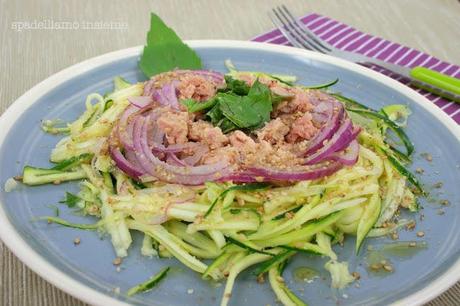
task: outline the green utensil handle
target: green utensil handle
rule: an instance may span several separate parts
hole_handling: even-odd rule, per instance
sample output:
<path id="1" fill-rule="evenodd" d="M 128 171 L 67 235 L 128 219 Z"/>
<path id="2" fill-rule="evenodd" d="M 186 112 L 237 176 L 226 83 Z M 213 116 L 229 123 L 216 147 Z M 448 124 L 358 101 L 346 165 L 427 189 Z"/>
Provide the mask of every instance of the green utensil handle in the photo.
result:
<path id="1" fill-rule="evenodd" d="M 460 79 L 448 76 L 444 74 L 428 69 L 424 67 L 416 67 L 410 70 L 410 75 L 411 77 L 422 82 L 430 84 L 447 91 L 460 95 Z"/>

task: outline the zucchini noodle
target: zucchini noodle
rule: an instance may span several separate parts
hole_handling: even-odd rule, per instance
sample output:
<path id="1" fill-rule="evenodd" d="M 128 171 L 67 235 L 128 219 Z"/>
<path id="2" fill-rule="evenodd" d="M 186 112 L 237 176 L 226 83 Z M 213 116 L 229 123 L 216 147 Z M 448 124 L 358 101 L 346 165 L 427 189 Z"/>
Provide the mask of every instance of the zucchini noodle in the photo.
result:
<path id="1" fill-rule="evenodd" d="M 240 272 L 256 264 L 270 261 L 263 271 L 268 271 L 269 282 L 278 299 L 285 305 L 302 305 L 302 301 L 288 289 L 282 278 L 280 269 L 293 254 L 305 252 L 322 255 L 331 258 L 325 267 L 332 274 L 332 286 L 342 288 L 353 281 L 346 263 L 339 261 L 331 246 L 343 239 L 343 234 L 356 236 L 357 252 L 367 236 L 375 237 L 385 235 L 407 223 L 398 224 L 393 228 L 387 227 L 403 204 L 415 211 L 416 199 L 407 182 L 407 176 L 388 159 L 386 152 L 392 151 L 385 141 L 384 129 L 362 127 L 359 137 L 359 158 L 353 166 L 345 167 L 331 175 L 317 180 L 296 182 L 286 186 L 271 186 L 261 189 L 232 189 L 235 184 L 227 182 L 211 182 L 195 187 L 161 182 L 156 180 L 141 183 L 133 180 L 115 166 L 108 152 L 108 141 L 114 125 L 129 104 L 128 97 L 141 96 L 144 84 L 127 84 L 117 79 L 116 90 L 104 97 L 96 93 L 88 96 L 84 113 L 64 130 L 68 135 L 61 140 L 51 152 L 51 161 L 57 163 L 88 154 L 93 157 L 76 163 L 68 170 L 25 169 L 24 183 L 31 185 L 59 181 L 82 179 L 78 205 L 84 213 L 99 217 L 101 221 L 93 225 L 74 225 L 53 217 L 45 220 L 84 229 L 101 229 L 109 235 L 116 255 L 120 257 L 128 256 L 132 242 L 131 233 L 136 230 L 143 234 L 142 252 L 144 256 L 173 256 L 188 268 L 201 274 L 204 279 L 227 280 L 221 305 L 227 305 L 233 293 L 233 285 Z M 360 113 L 352 113 L 354 124 L 378 120 L 361 117 Z M 231 75 L 238 75 L 231 63 L 226 63 L 232 67 Z M 208 265 L 204 259 L 212 259 Z"/>

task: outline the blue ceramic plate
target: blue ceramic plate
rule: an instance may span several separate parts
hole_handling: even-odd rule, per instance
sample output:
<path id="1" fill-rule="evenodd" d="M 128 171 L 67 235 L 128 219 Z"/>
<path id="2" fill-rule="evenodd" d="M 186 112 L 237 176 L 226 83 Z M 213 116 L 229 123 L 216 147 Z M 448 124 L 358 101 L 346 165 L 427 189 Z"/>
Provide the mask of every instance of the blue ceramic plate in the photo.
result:
<path id="1" fill-rule="evenodd" d="M 400 240 L 417 240 L 427 242 L 427 247 L 416 251 L 387 255 L 396 270 L 392 273 L 377 275 L 369 274 L 366 268 L 369 254 L 366 250 L 357 258 L 353 253 L 353 240 L 347 239 L 344 247 L 338 247 L 339 258 L 350 262 L 351 270 L 361 273 L 359 287 L 355 284 L 340 292 L 329 289 L 330 280 L 322 267 L 325 259 L 298 255 L 285 272 L 286 281 L 295 292 L 311 305 L 368 305 L 381 304 L 419 305 L 439 294 L 457 281 L 460 275 L 460 187 L 460 129 L 451 119 L 422 96 L 397 82 L 370 70 L 336 58 L 288 47 L 237 41 L 190 41 L 190 45 L 197 50 L 204 62 L 206 68 L 224 72 L 224 60 L 230 58 L 239 69 L 297 75 L 301 84 L 320 84 L 338 77 L 341 81 L 333 88 L 376 109 L 391 103 L 408 104 L 413 112 L 407 132 L 415 144 L 417 150 L 413 168 L 422 167 L 425 171 L 421 179 L 428 187 L 439 181 L 443 182 L 443 188 L 431 191 L 436 201 L 422 201 L 424 221 L 417 220 L 417 227 L 415 231 L 401 231 Z M 136 236 L 128 258 L 123 263 L 118 273 L 112 263 L 115 256 L 109 239 L 100 236 L 94 232 L 87 232 L 31 221 L 35 217 L 53 214 L 48 205 L 58 203 L 65 191 L 78 191 L 77 183 L 68 183 L 57 186 L 21 187 L 9 193 L 2 191 L 0 195 L 0 236 L 10 249 L 31 268 L 51 283 L 86 302 L 99 305 L 218 305 L 224 288 L 201 280 L 199 275 L 182 266 L 175 260 L 161 260 L 142 257 L 139 250 L 142 237 Z M 0 125 L 0 180 L 2 184 L 10 177 L 20 174 L 25 164 L 47 167 L 49 153 L 60 138 L 44 134 L 39 128 L 40 120 L 55 118 L 74 120 L 84 109 L 85 96 L 93 92 L 104 93 L 111 90 L 113 77 L 120 75 L 132 82 L 145 79 L 137 67 L 140 46 L 104 55 L 73 66 L 43 81 L 21 97 L 2 115 Z M 275 303 L 275 297 L 268 284 L 258 284 L 250 270 L 238 278 L 231 305 L 266 305 Z M 124 294 L 128 288 L 146 279 L 166 265 L 173 266 L 172 273 L 152 291 L 128 299 Z M 296 280 L 292 273 L 300 266 L 315 267 L 321 275 L 311 283 Z M 94 222 L 94 220 L 76 215 L 65 207 L 61 207 L 61 217 L 76 222 Z M 367 244 L 382 245 L 393 241 L 386 238 L 370 240 Z M 419 156 L 423 151 L 433 154 L 433 161 L 429 163 Z M 452 204 L 442 208 L 445 214 L 439 215 L 440 204 L 436 200 L 447 200 Z M 75 246 L 73 241 L 76 236 L 81 237 L 81 245 Z M 425 238 L 416 237 L 416 231 L 424 231 Z"/>

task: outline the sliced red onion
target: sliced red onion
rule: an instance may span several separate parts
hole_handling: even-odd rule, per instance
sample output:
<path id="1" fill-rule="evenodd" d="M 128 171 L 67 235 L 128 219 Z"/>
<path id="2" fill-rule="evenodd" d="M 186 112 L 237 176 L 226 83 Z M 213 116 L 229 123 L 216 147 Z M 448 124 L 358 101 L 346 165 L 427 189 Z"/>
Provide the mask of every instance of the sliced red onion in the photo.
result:
<path id="1" fill-rule="evenodd" d="M 247 172 L 236 172 L 221 178 L 216 181 L 225 182 L 231 181 L 237 183 L 245 183 L 260 182 L 267 181 L 266 179 L 262 177 L 258 177 L 257 180 L 255 175 Z"/>
<path id="2" fill-rule="evenodd" d="M 170 165 L 160 160 L 152 154 L 147 144 L 147 131 L 149 122 L 142 117 L 138 117 L 135 122 L 134 127 L 133 141 L 137 159 L 144 170 L 149 174 L 156 177 L 162 181 L 178 183 L 186 185 L 199 185 L 207 181 L 213 181 L 229 173 L 230 169 L 225 161 L 220 162 L 210 165 L 205 165 L 193 167 L 178 167 Z"/>
<path id="3" fill-rule="evenodd" d="M 337 162 L 324 162 L 326 163 L 319 164 L 309 167 L 305 167 L 292 170 L 285 170 L 265 168 L 258 168 L 254 167 L 248 168 L 248 171 L 253 174 L 255 178 L 254 181 L 266 180 L 269 181 L 289 181 L 312 180 L 319 179 L 332 174 L 339 170 L 343 166 Z M 248 175 L 245 175 L 244 178 L 248 178 Z"/>
<path id="4" fill-rule="evenodd" d="M 183 160 L 187 165 L 192 166 L 196 165 L 201 159 L 205 154 L 209 152 L 209 150 L 207 146 L 200 146 L 194 149 L 194 154 L 190 156 L 183 158 Z"/>
<path id="5" fill-rule="evenodd" d="M 132 130 L 128 130 L 128 121 L 129 117 L 138 111 L 137 107 L 133 105 L 129 105 L 125 110 L 121 116 L 116 127 L 118 135 L 118 138 L 125 148 L 133 148 L 131 134 L 132 136 Z"/>
<path id="6" fill-rule="evenodd" d="M 351 142 L 347 148 L 342 151 L 334 153 L 327 158 L 327 160 L 333 160 L 341 163 L 345 165 L 350 166 L 354 165 L 357 161 L 359 156 L 359 144 L 357 140 L 356 139 Z"/>
<path id="7" fill-rule="evenodd" d="M 153 101 L 151 96 L 134 96 L 132 97 L 128 97 L 128 101 L 133 105 L 138 108 L 143 108 L 151 104 Z"/>
<path id="8" fill-rule="evenodd" d="M 145 172 L 129 161 L 124 157 L 119 148 L 115 147 L 110 149 L 110 153 L 111 157 L 115 162 L 118 168 L 120 169 L 128 175 L 133 178 L 137 178 L 144 174 L 145 174 Z"/>
<path id="9" fill-rule="evenodd" d="M 328 107 L 328 111 L 323 112 L 328 114 L 328 119 L 318 134 L 310 141 L 306 154 L 314 152 L 322 147 L 324 141 L 330 139 L 338 129 L 340 125 L 340 121 L 343 117 L 344 111 L 342 104 L 338 103 L 327 103 Z M 318 105 L 323 105 L 326 103 L 322 103 Z M 335 111 L 334 108 L 338 108 Z"/>
<path id="10" fill-rule="evenodd" d="M 154 90 L 152 94 L 153 99 L 159 103 L 164 106 L 169 106 L 174 109 L 179 109 L 179 102 L 177 98 L 176 89 L 176 88 L 173 82 L 166 84 L 162 86 L 162 88 Z"/>
<path id="11" fill-rule="evenodd" d="M 171 165 L 180 167 L 184 167 L 188 165 L 183 161 L 178 158 L 174 153 L 168 153 L 167 156 L 166 162 Z"/>
<path id="12" fill-rule="evenodd" d="M 335 152 L 340 151 L 347 147 L 351 141 L 355 139 L 357 134 L 354 130 L 351 120 L 347 117 L 342 123 L 336 133 L 332 137 L 332 138 L 325 143 L 323 147 L 305 159 L 305 164 L 311 165 L 319 162 L 323 160 Z"/>

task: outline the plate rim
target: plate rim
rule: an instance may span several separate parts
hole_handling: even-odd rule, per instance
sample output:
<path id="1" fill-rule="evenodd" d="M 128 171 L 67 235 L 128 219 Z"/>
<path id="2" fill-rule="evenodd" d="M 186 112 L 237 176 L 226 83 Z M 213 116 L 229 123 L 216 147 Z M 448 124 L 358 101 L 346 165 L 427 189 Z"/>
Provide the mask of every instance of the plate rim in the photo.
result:
<path id="1" fill-rule="evenodd" d="M 360 74 L 372 79 L 397 91 L 416 103 L 432 114 L 460 141 L 460 126 L 450 117 L 420 94 L 395 80 L 377 72 L 354 63 L 330 56 L 310 51 L 287 46 L 248 41 L 232 40 L 189 40 L 185 41 L 193 48 L 231 48 L 235 49 L 269 51 L 283 54 L 304 56 L 315 61 L 326 62 Z M 4 209 L 4 203 L 0 202 L 0 238 L 7 247 L 28 267 L 47 281 L 65 292 L 87 303 L 94 305 L 107 305 L 124 306 L 130 304 L 98 291 L 81 282 L 74 279 L 54 266 L 43 257 L 33 250 L 19 234 L 9 220 Z M 4 111 L 0 118 L 0 147 L 2 146 L 8 133 L 19 116 L 45 94 L 65 82 L 81 74 L 106 64 L 132 56 L 139 55 L 143 46 L 137 46 L 107 53 L 88 59 L 57 72 L 34 86 L 18 98 Z M 391 305 L 420 305 L 436 297 L 460 280 L 460 256 L 451 267 L 428 285 L 396 302 Z"/>

